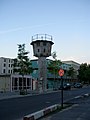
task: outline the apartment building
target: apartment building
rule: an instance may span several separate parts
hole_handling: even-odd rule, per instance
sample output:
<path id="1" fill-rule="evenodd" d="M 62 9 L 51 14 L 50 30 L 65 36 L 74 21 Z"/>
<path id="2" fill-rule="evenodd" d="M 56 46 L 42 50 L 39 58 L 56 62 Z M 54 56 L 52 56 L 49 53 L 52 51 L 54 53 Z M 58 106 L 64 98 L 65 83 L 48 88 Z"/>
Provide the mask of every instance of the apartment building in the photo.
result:
<path id="1" fill-rule="evenodd" d="M 63 61 L 61 62 L 69 65 L 71 66 L 69 67 L 73 67 L 75 71 L 76 70 L 77 72 L 78 68 L 79 70 L 80 64 L 74 61 L 70 60 L 71 61 Z"/>
<path id="2" fill-rule="evenodd" d="M 1 57 L 0 60 L 0 75 L 3 74 L 3 75 L 6 74 L 12 74 L 13 72 L 13 59 Z"/>
<path id="3" fill-rule="evenodd" d="M 22 77 L 22 75 L 17 74 L 13 74 L 13 59 L 1 57 L 0 60 L 0 92 L 12 91 L 10 92 L 14 91 L 18 91 L 22 89 L 23 88 L 28 90 L 32 90 L 34 87 L 32 81 L 32 79 L 33 81 L 32 76 L 28 75 L 24 75 L 24 77 Z"/>

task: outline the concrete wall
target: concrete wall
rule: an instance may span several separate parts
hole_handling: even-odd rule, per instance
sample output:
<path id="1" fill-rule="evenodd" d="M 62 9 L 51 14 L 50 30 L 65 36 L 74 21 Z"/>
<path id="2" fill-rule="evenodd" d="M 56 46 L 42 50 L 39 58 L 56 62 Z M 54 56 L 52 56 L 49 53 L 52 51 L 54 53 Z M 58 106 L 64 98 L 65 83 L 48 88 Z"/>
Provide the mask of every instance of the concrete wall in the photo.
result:
<path id="1" fill-rule="evenodd" d="M 3 92 L 10 91 L 11 84 L 10 80 L 11 82 L 10 77 L 11 76 L 0 76 L 0 92 Z"/>

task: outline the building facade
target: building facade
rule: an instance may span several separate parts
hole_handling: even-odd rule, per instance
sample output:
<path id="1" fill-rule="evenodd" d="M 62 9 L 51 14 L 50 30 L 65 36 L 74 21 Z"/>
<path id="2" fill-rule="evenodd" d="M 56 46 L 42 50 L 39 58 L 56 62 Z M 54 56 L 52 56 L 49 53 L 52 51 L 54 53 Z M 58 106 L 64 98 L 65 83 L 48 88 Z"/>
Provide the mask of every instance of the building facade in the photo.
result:
<path id="1" fill-rule="evenodd" d="M 73 67 L 77 72 L 80 66 L 80 64 L 74 61 L 63 61 L 61 62 L 69 65 L 71 66 L 69 67 Z"/>
<path id="2" fill-rule="evenodd" d="M 10 92 L 14 91 L 18 91 L 22 89 L 31 90 L 35 89 L 35 86 L 36 85 L 32 84 L 36 82 L 33 80 L 31 75 L 24 75 L 24 76 L 17 74 L 13 74 L 13 59 L 1 57 L 0 60 L 0 92 L 12 91 Z"/>
<path id="3" fill-rule="evenodd" d="M 13 74 L 13 59 L 7 58 L 5 58 L 1 57 L 0 60 L 0 91 L 16 91 L 22 89 L 23 86 L 25 88 L 23 89 L 33 90 L 37 90 L 38 86 L 38 78 L 39 80 L 38 73 L 39 75 L 38 68 L 38 59 L 32 60 L 31 61 L 33 70 L 33 74 L 32 72 L 31 75 L 26 76 L 25 74 L 24 78 L 24 82 L 22 81 L 22 77 L 21 75 Z M 48 89 L 57 88 L 60 84 L 60 79 L 61 79 L 59 75 L 55 77 L 55 75 L 50 73 L 48 70 L 48 62 L 52 61 L 50 59 L 46 59 L 47 76 L 47 87 Z M 68 71 L 70 67 L 73 67 L 77 72 L 78 75 L 78 70 L 80 66 L 80 64 L 73 61 L 62 61 L 62 65 L 60 66 L 63 70 L 64 68 L 65 73 L 63 77 L 64 80 L 68 81 L 69 79 L 69 77 L 67 77 L 66 71 Z"/>
<path id="4" fill-rule="evenodd" d="M 12 74 L 13 72 L 13 59 L 1 57 L 0 60 L 0 75 L 3 74 Z"/>
<path id="5" fill-rule="evenodd" d="M 23 89 L 29 91 L 33 89 L 33 87 L 32 80 L 33 80 L 31 76 L 29 75 L 25 75 L 22 79 L 22 75 L 6 74 L 8 75 L 0 75 L 0 92 L 5 92 L 9 91 L 10 92 L 15 91 L 19 91 Z"/>
<path id="6" fill-rule="evenodd" d="M 55 87 L 54 88 L 58 87 L 61 83 L 61 80 L 60 82 L 61 78 L 58 73 L 58 76 L 54 76 L 56 75 L 50 73 L 48 70 L 48 62 L 52 61 L 49 59 L 47 59 L 47 65 L 46 63 L 47 67 L 47 82 L 48 80 L 47 84 L 47 88 L 53 89 L 51 88 Z M 80 66 L 80 64 L 73 61 L 62 61 L 62 65 L 59 67 L 62 68 L 65 72 L 65 73 L 63 77 L 64 81 L 69 82 L 70 82 L 71 78 L 67 76 L 67 72 L 72 66 L 74 69 L 77 73 L 76 73 L 78 76 L 78 70 Z M 32 64 L 32 66 L 34 70 L 32 74 L 32 75 L 38 82 L 38 59 L 34 59 L 36 60 L 31 60 Z"/>

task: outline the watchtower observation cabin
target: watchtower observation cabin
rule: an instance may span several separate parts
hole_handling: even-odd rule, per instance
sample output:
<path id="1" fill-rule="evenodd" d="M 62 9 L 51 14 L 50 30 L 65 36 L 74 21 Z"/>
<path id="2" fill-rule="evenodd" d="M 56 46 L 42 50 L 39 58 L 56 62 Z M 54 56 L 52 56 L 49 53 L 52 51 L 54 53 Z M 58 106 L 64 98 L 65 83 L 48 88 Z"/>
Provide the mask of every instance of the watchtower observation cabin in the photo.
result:
<path id="1" fill-rule="evenodd" d="M 47 57 L 51 56 L 51 48 L 54 43 L 52 41 L 52 36 L 51 35 L 43 34 L 37 34 L 33 36 L 32 35 L 32 40 L 31 45 L 33 46 L 33 50 L 34 56 L 39 57 Z"/>
<path id="2" fill-rule="evenodd" d="M 33 47 L 33 52 L 35 57 L 38 57 L 38 69 L 39 67 L 38 72 L 38 87 L 39 91 L 46 91 L 47 87 L 47 70 L 46 61 L 46 57 L 52 56 L 51 55 L 51 50 L 52 46 L 54 43 L 52 41 L 52 36 L 47 34 L 37 34 L 33 36 L 32 35 L 32 40 L 31 44 Z"/>

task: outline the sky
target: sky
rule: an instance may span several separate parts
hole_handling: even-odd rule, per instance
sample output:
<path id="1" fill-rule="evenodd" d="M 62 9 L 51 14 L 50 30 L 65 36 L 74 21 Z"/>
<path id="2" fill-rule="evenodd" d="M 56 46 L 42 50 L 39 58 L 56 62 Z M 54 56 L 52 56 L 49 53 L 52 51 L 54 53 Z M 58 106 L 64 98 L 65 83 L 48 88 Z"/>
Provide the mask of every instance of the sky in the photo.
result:
<path id="1" fill-rule="evenodd" d="M 72 60 L 81 64 L 82 63 L 86 63 L 90 64 L 90 55 L 89 51 L 90 47 L 90 0 L 0 0 L 0 57 L 4 57 L 13 58 L 17 57 L 18 49 L 18 44 L 25 44 L 25 49 L 30 52 L 29 55 L 30 59 L 35 59 L 37 58 L 33 56 L 33 49 L 31 45 L 30 44 L 32 40 L 32 36 L 36 34 L 47 34 L 52 35 L 54 44 L 53 43 L 52 50 L 52 54 L 55 50 L 56 51 L 57 57 L 57 59 L 62 60 L 60 61 Z"/>

